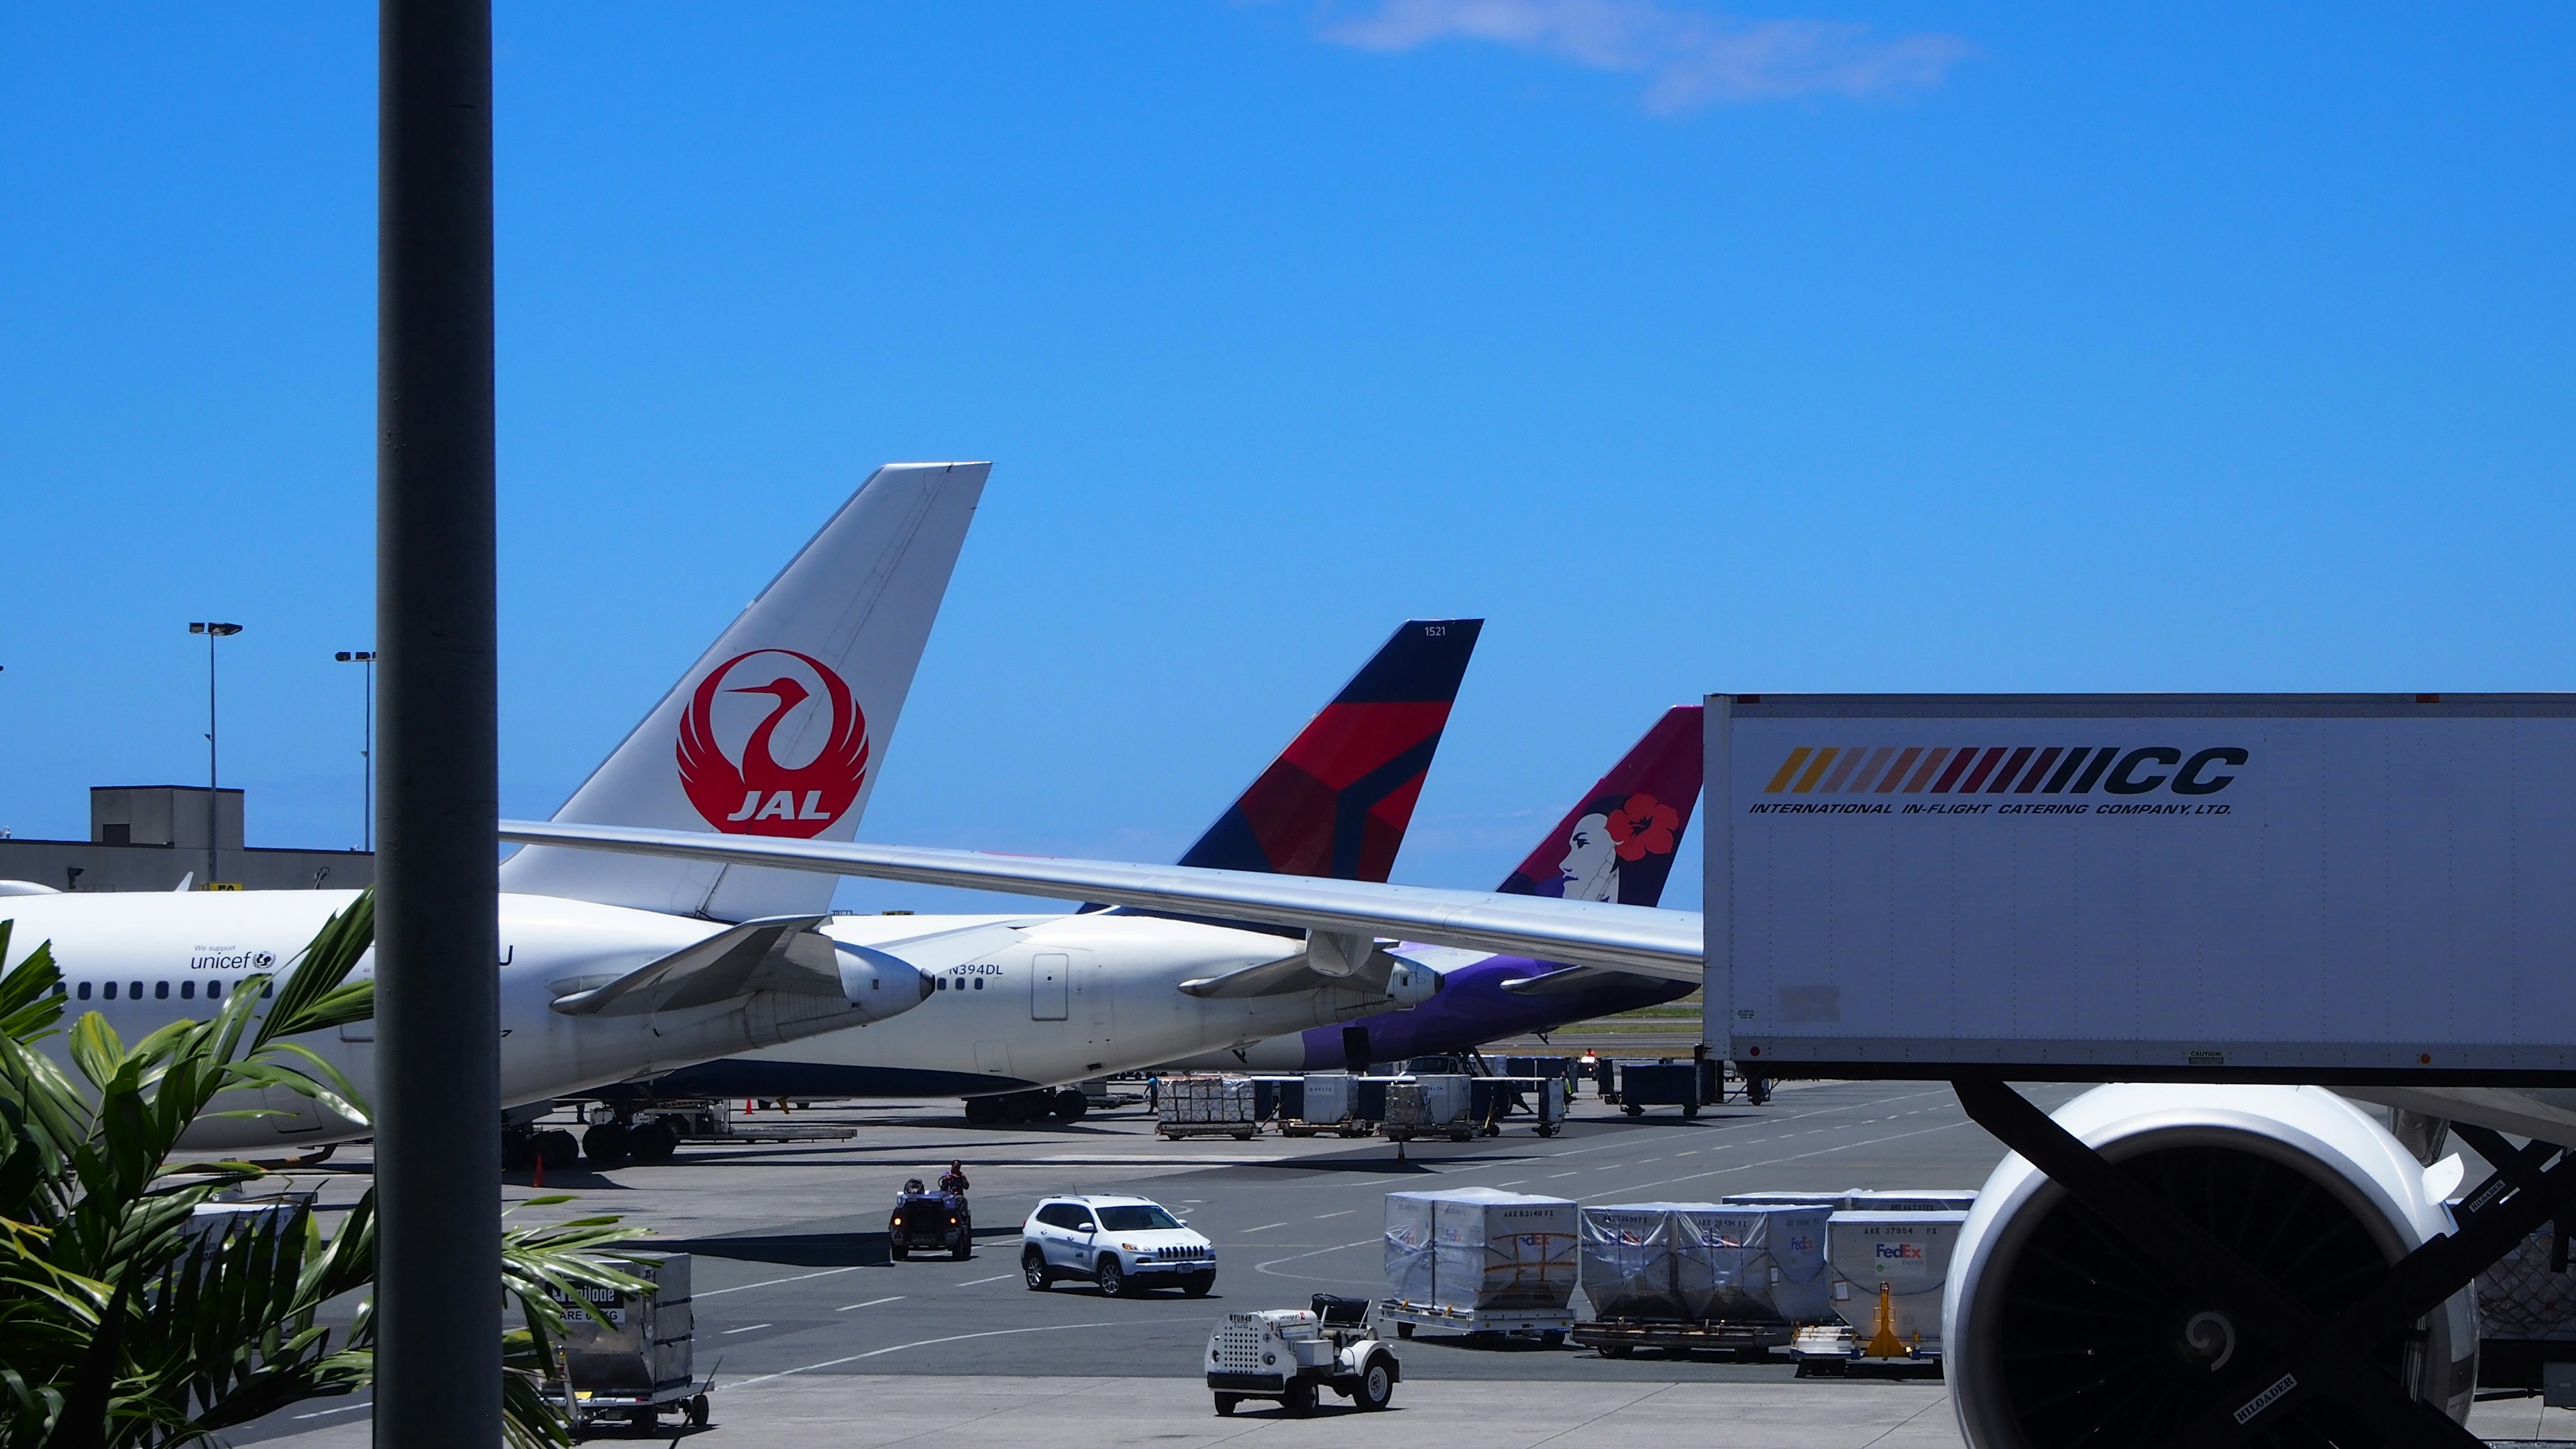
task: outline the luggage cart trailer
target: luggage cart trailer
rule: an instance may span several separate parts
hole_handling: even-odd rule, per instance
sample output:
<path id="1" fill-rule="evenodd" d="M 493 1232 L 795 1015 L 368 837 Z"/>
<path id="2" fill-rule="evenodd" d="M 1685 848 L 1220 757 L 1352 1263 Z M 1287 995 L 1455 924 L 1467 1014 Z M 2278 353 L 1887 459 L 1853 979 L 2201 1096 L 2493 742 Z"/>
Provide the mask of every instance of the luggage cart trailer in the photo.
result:
<path id="1" fill-rule="evenodd" d="M 693 1313 L 690 1297 L 690 1257 L 684 1253 L 619 1259 L 614 1266 L 656 1285 L 653 1293 L 582 1290 L 596 1317 L 557 1293 L 566 1317 L 566 1331 L 557 1348 L 556 1373 L 547 1390 L 564 1404 L 575 1433 L 607 1420 L 650 1432 L 665 1414 L 677 1414 L 690 1427 L 707 1425 L 712 1379 L 699 1380 L 693 1373 Z"/>
<path id="2" fill-rule="evenodd" d="M 1457 1333 L 1488 1340 L 1511 1336 L 1534 1337 L 1550 1346 L 1563 1342 L 1577 1321 L 1572 1309 L 1489 1309 L 1457 1307 L 1382 1299 L 1373 1312 L 1377 1323 L 1394 1325 L 1397 1337 L 1410 1340 L 1418 1327 Z"/>

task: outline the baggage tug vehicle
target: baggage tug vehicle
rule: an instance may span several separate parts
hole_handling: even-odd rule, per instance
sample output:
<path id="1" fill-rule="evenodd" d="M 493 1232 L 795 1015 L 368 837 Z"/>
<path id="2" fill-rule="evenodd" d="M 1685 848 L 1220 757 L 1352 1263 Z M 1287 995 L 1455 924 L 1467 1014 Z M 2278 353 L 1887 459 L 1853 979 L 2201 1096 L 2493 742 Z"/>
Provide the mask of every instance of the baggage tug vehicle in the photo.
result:
<path id="1" fill-rule="evenodd" d="M 1276 1399 L 1290 1417 L 1312 1414 L 1325 1387 L 1353 1401 L 1361 1411 L 1386 1409 L 1402 1373 L 1397 1358 L 1369 1324 L 1371 1300 L 1316 1293 L 1309 1308 L 1230 1313 L 1208 1342 L 1206 1374 L 1217 1415 L 1229 1417 L 1244 1398 Z"/>

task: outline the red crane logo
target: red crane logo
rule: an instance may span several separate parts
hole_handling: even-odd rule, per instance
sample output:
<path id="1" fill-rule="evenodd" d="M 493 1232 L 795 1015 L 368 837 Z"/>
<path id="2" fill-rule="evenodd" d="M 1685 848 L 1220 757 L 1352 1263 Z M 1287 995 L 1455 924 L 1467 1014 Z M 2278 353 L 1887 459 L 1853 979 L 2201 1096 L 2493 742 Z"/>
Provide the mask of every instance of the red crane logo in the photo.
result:
<path id="1" fill-rule="evenodd" d="M 870 754 L 865 719 L 841 677 L 817 660 L 795 651 L 774 649 L 739 654 L 708 673 L 696 690 L 681 725 L 677 748 L 678 775 L 692 804 L 718 832 L 802 838 L 816 837 L 852 807 L 863 784 Z M 767 654 L 801 662 L 823 686 L 829 733 L 822 748 L 806 764 L 792 767 L 781 764 L 773 752 L 774 734 L 791 713 L 814 696 L 806 684 L 779 667 L 769 671 L 769 683 L 724 686 L 738 666 Z M 718 743 L 712 717 L 718 694 L 767 694 L 776 701 L 746 739 L 738 762 L 727 756 Z M 815 720 L 799 733 L 810 734 L 821 721 Z"/>

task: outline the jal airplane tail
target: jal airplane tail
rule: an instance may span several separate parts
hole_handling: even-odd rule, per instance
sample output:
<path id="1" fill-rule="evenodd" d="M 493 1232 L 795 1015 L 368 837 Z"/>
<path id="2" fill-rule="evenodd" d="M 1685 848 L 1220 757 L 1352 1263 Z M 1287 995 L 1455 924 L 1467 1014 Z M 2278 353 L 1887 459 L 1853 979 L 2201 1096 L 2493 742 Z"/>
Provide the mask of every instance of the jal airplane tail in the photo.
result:
<path id="1" fill-rule="evenodd" d="M 988 462 L 890 464 L 875 471 L 552 818 L 557 822 L 837 841 L 851 840 L 874 785 L 989 470 Z M 531 846 L 501 866 L 501 889 L 732 921 L 823 913 L 838 882 L 832 877 L 794 871 Z"/>
<path id="2" fill-rule="evenodd" d="M 1672 707 L 1541 841 L 1537 849 L 1496 888 L 1501 893 L 1647 906 L 1658 904 L 1703 781 L 1702 706 Z"/>
<path id="3" fill-rule="evenodd" d="M 1376 882 L 1387 880 L 1481 630 L 1482 620 L 1408 620 L 1181 859 L 1181 865 Z"/>

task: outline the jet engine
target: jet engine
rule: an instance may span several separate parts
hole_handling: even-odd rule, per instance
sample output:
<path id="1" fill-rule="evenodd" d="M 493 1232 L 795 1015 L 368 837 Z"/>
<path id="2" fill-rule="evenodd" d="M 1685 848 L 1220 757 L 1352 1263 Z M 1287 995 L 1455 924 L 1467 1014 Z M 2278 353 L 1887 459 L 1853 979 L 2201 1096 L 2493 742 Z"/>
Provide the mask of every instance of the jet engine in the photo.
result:
<path id="1" fill-rule="evenodd" d="M 1954 1249 L 1943 1315 L 1946 1369 L 1962 1434 L 1972 1449 L 2158 1446 L 2213 1405 L 2242 1403 L 2262 1393 L 2269 1355 L 2243 1339 L 2220 1305 L 2202 1300 L 2019 1155 L 2008 1155 L 1985 1185 Z M 2095 1088 L 2056 1112 L 2055 1120 L 2101 1155 L 2136 1191 L 2161 1198 L 2321 1317 L 2349 1307 L 2375 1287 L 2388 1264 L 2453 1226 L 2443 1201 L 2463 1176 L 2456 1155 L 2425 1169 L 2372 1114 L 2331 1092 L 2310 1087 L 2124 1084 Z M 2475 1386 L 2478 1337 L 2473 1290 L 2467 1289 L 2375 1353 L 2415 1397 L 2465 1421 Z M 2375 1445 L 2382 1436 L 2322 1394 L 2302 1401 L 2255 1443 Z"/>

